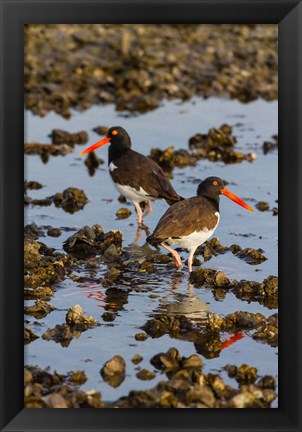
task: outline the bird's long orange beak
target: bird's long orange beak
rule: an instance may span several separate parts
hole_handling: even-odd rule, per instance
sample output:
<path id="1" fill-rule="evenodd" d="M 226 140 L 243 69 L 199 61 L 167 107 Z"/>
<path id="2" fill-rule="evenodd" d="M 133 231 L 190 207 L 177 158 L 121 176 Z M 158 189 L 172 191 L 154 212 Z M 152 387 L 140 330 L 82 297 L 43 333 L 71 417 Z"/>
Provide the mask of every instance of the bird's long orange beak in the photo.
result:
<path id="1" fill-rule="evenodd" d="M 106 136 L 106 137 L 99 141 L 94 144 L 81 152 L 80 155 L 82 156 L 95 150 L 98 148 L 107 144 L 110 142 L 110 138 Z"/>
<path id="2" fill-rule="evenodd" d="M 225 187 L 222 191 L 221 189 L 221 194 L 224 195 L 239 205 L 243 207 L 248 210 L 253 212 L 255 210 L 246 203 L 234 194 L 231 192 L 226 188 Z"/>

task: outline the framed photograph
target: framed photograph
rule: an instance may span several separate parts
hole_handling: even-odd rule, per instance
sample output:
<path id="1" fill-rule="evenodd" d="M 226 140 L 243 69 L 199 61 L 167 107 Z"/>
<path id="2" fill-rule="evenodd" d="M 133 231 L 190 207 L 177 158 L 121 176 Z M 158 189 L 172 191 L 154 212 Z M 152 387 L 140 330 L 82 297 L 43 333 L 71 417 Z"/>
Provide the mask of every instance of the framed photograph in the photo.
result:
<path id="1" fill-rule="evenodd" d="M 301 1 L 147 1 L 58 1 L 0 0 L 1 4 L 1 285 L 1 430 L 151 431 L 252 430 L 301 431 L 301 245 Z"/>

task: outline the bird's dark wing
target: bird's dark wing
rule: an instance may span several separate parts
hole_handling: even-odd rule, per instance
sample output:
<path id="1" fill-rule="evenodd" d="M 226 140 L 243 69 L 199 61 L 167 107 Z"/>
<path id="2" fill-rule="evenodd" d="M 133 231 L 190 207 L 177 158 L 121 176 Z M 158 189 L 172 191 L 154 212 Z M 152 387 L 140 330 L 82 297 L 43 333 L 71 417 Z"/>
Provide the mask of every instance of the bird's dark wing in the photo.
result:
<path id="1" fill-rule="evenodd" d="M 218 221 L 218 218 L 216 214 L 217 208 L 214 203 L 203 197 L 193 197 L 176 203 L 169 208 L 159 221 L 153 233 L 146 239 L 153 244 L 157 244 L 162 242 L 169 238 L 178 238 L 189 235 L 195 231 L 201 231 L 206 228 L 211 229 L 215 227 Z"/>
<path id="2" fill-rule="evenodd" d="M 170 205 L 182 199 L 176 192 L 162 170 L 155 161 L 141 154 L 131 150 L 114 162 L 117 166 L 119 168 L 111 172 L 112 179 L 121 185 L 128 185 L 138 190 L 142 187 L 147 192 L 150 197 L 165 199 Z"/>

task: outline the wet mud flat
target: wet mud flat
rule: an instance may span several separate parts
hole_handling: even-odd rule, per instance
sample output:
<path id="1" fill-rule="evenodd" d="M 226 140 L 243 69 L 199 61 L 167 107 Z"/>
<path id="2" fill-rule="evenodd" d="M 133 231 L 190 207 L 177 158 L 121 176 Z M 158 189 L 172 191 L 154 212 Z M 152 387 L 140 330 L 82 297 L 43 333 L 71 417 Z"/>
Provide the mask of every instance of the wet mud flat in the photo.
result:
<path id="1" fill-rule="evenodd" d="M 206 97 L 215 96 L 230 97 L 246 103 L 261 98 L 269 101 L 277 99 L 278 85 L 278 42 L 276 25 L 169 25 L 165 24 L 159 25 L 124 24 L 120 25 L 94 25 L 60 24 L 58 25 L 25 25 L 25 100 L 26 108 L 42 116 L 52 110 L 66 117 L 70 117 L 72 108 L 84 110 L 98 103 L 114 103 L 119 111 L 126 110 L 131 113 L 142 113 L 158 108 L 163 100 L 170 99 L 188 100 L 196 95 Z"/>
<path id="2" fill-rule="evenodd" d="M 27 407 L 247 407 L 277 407 L 278 333 L 278 285 L 277 230 L 278 226 L 277 165 L 277 103 L 258 100 L 249 104 L 213 98 L 207 100 L 195 98 L 189 102 L 165 102 L 163 107 L 139 117 L 128 117 L 115 111 L 112 105 L 100 105 L 81 113 L 73 111 L 69 121 L 51 112 L 42 119 L 26 111 L 27 131 L 25 144 L 35 144 L 30 151 L 25 147 L 25 323 L 25 402 Z M 200 180 L 211 175 L 218 175 L 229 183 L 232 190 L 256 209 L 253 214 L 244 213 L 231 203 L 221 200 L 221 221 L 214 238 L 198 249 L 190 278 L 185 265 L 184 272 L 177 271 L 170 256 L 144 243 L 148 229 L 142 230 L 140 240 L 133 246 L 137 232 L 135 211 L 131 203 L 120 201 L 107 172 L 107 151 L 98 151 L 90 161 L 78 156 L 81 150 L 98 139 L 99 126 L 109 126 L 121 123 L 133 138 L 133 148 L 156 159 L 165 170 L 177 192 L 186 197 L 194 195 Z M 152 215 L 146 221 L 150 232 L 167 207 L 164 202 L 155 202 Z M 179 251 L 185 263 L 187 252 Z M 47 149 L 56 145 L 56 152 Z"/>

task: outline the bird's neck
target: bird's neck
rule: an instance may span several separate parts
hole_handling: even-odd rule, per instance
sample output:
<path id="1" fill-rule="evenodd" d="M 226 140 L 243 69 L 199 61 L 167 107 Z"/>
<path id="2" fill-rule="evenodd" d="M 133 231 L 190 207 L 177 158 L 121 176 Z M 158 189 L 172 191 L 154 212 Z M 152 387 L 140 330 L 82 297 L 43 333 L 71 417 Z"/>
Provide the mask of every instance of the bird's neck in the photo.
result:
<path id="1" fill-rule="evenodd" d="M 127 147 L 116 147 L 111 145 L 109 146 L 108 155 L 108 165 L 121 157 L 121 156 L 130 151 L 131 150 Z"/>
<path id="2" fill-rule="evenodd" d="M 214 196 L 211 194 L 207 195 L 206 192 L 205 193 L 199 194 L 197 195 L 199 196 L 207 199 L 210 203 L 214 205 L 215 209 L 215 211 L 219 211 L 220 198 L 218 194 L 218 196 Z"/>

